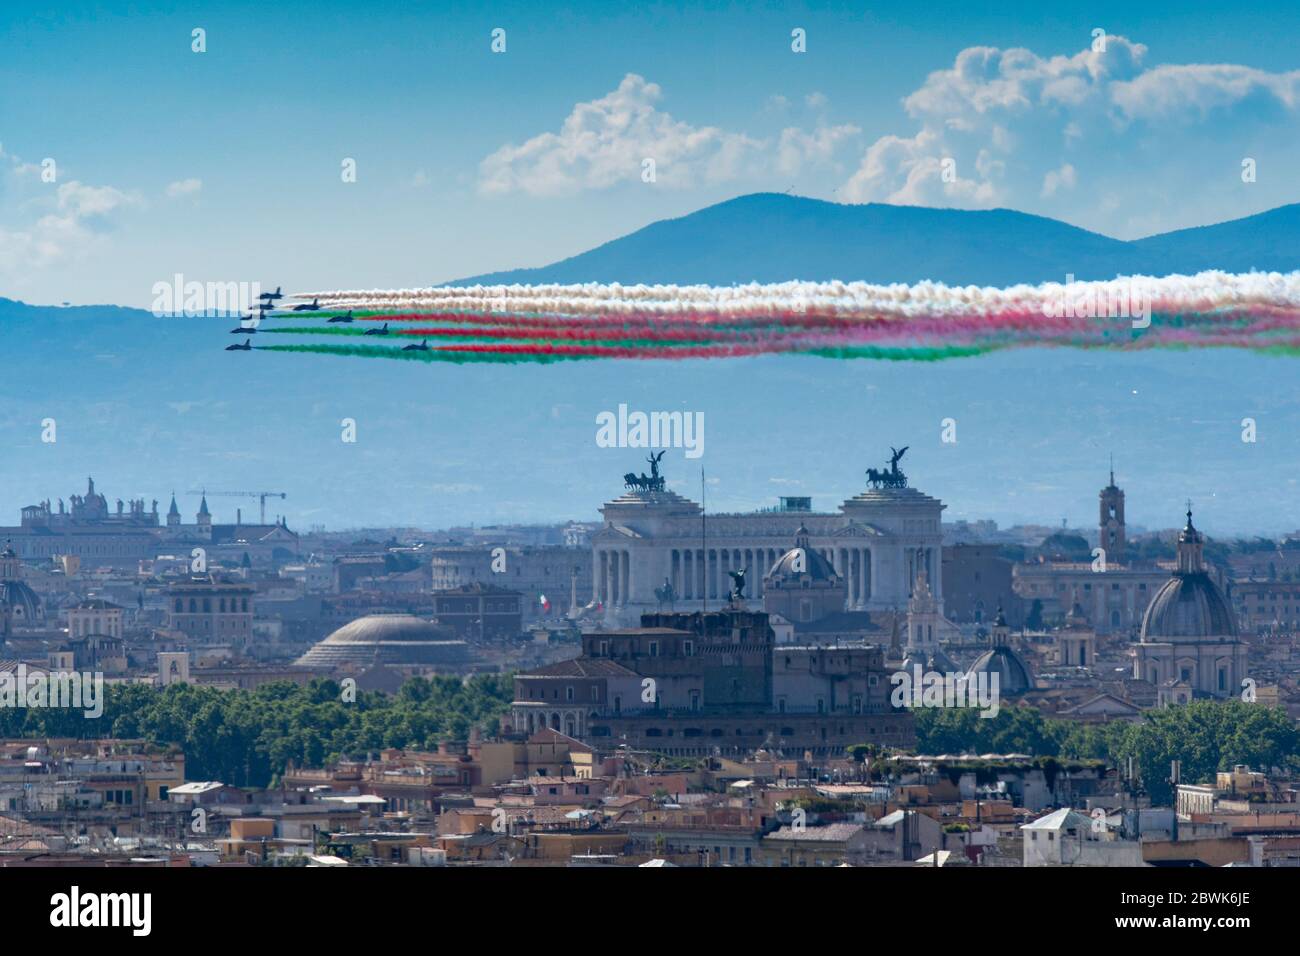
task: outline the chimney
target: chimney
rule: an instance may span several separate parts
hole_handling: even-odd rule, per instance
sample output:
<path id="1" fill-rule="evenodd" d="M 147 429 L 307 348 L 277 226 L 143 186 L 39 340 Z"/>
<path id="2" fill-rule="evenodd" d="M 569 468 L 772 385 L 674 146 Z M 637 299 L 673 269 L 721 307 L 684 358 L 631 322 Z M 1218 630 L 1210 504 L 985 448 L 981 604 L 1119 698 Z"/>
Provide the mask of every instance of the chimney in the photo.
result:
<path id="1" fill-rule="evenodd" d="M 236 525 L 238 526 L 242 525 L 242 509 L 237 508 L 237 516 Z"/>

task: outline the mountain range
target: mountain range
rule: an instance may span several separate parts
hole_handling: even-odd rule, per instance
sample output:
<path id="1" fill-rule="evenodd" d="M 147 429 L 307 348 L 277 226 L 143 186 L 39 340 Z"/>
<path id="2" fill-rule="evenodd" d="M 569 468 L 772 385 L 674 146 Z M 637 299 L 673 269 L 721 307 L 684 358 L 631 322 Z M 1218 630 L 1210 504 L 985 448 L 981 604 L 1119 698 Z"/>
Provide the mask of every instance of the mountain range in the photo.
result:
<path id="1" fill-rule="evenodd" d="M 908 473 L 918 487 L 948 503 L 946 517 L 1090 524 L 1112 452 L 1132 523 L 1164 528 L 1178 522 L 1189 496 L 1207 532 L 1277 533 L 1297 527 L 1295 466 L 1300 420 L 1292 360 L 1238 350 L 1123 352 L 1029 349 L 945 362 L 837 361 L 805 356 L 671 362 L 598 362 L 548 366 L 444 365 L 226 351 L 231 319 L 165 318 L 119 306 L 34 306 L 0 298 L 0 330 L 7 360 L 0 367 L 1 525 L 16 522 L 20 506 L 83 489 L 89 474 L 112 496 L 168 499 L 174 488 L 186 516 L 198 506 L 194 489 L 270 488 L 290 495 L 282 508 L 293 526 L 421 525 L 598 518 L 598 505 L 622 491 L 622 474 L 643 468 L 643 450 L 601 447 L 595 440 L 597 415 L 615 408 L 696 410 L 707 415 L 708 507 L 723 512 L 772 506 L 777 495 L 810 495 L 818 509 L 830 509 L 862 489 L 864 467 L 883 465 L 890 446 L 910 445 Z M 480 277 L 492 281 L 736 282 L 803 278 L 1003 284 L 1140 271 L 1291 269 L 1300 261 L 1300 206 L 1290 206 L 1231 222 L 1125 243 L 1044 218 L 1002 210 L 979 212 L 882 206 L 843 206 L 780 195 L 755 194 L 654 225 L 552 266 Z M 699 465 L 675 450 L 663 461 L 670 488 L 697 497 Z M 940 442 L 940 423 L 951 416 L 959 424 L 956 444 Z M 1259 442 L 1242 442 L 1242 420 L 1258 421 Z M 356 444 L 339 440 L 344 418 L 357 422 Z M 43 441 L 45 420 L 57 421 L 57 443 Z M 239 501 L 212 501 L 228 521 Z"/>
<path id="2" fill-rule="evenodd" d="M 575 256 L 542 267 L 487 273 L 448 284 L 620 282 L 626 284 L 733 284 L 754 282 L 859 280 L 877 283 L 937 281 L 952 285 L 1003 286 L 1051 281 L 1108 279 L 1120 275 L 1164 275 L 1216 269 L 1233 272 L 1290 271 L 1300 267 L 1300 203 L 1284 206 L 1244 218 L 1125 242 L 1052 219 L 1006 209 L 966 210 L 878 204 L 846 205 L 784 194 L 758 193 L 735 198 L 675 219 L 662 220 Z"/>

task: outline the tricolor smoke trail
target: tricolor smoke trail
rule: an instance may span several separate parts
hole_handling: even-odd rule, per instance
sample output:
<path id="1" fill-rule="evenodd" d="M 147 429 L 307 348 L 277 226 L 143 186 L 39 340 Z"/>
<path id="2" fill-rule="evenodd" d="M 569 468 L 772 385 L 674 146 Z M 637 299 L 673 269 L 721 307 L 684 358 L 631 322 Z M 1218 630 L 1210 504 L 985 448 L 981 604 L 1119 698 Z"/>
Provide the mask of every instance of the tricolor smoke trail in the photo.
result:
<path id="1" fill-rule="evenodd" d="M 1121 349 L 1232 347 L 1287 355 L 1300 354 L 1300 274 L 1204 272 L 1193 276 L 1124 277 L 1102 282 L 1070 282 L 1000 288 L 952 287 L 937 283 L 881 285 L 845 282 L 758 284 L 725 287 L 615 284 L 438 287 L 408 290 L 345 290 L 304 293 L 300 298 L 318 298 L 325 312 L 294 315 L 290 326 L 262 325 L 262 333 L 329 337 L 330 343 L 257 345 L 257 349 L 440 362 L 549 362 L 582 359 L 712 359 L 791 353 L 837 358 L 865 358 L 933 361 L 1025 346 Z M 390 323 L 390 336 L 352 343 L 376 322 Z M 351 310 L 354 324 L 326 324 L 322 319 Z M 412 338 L 421 339 L 428 350 L 402 351 Z"/>

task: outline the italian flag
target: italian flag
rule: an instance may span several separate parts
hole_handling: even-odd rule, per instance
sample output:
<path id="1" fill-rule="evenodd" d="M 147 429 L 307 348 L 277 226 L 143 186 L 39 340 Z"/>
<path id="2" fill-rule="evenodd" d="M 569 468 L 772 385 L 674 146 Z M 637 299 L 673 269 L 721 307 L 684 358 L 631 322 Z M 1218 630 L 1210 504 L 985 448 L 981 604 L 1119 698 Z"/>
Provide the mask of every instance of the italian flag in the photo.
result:
<path id="1" fill-rule="evenodd" d="M 548 613 L 551 608 L 551 603 L 544 594 L 539 594 L 539 602 L 543 611 Z"/>

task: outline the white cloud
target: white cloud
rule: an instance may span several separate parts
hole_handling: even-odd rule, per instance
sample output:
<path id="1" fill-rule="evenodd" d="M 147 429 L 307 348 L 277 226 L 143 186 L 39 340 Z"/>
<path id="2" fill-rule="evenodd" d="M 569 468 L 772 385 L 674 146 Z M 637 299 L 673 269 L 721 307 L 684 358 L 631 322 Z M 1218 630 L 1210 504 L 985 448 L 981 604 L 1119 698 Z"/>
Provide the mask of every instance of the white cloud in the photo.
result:
<path id="1" fill-rule="evenodd" d="M 39 175 L 41 168 L 0 149 L 0 158 L 6 161 L 0 168 L 0 177 L 14 201 L 6 212 L 8 217 L 34 210 L 35 216 L 17 226 L 0 226 L 0 274 L 9 279 L 25 279 L 31 272 L 81 257 L 102 240 L 105 232 L 114 226 L 117 214 L 123 209 L 143 204 L 140 196 L 109 186 L 94 186 L 73 179 L 58 184 L 42 182 Z"/>
<path id="2" fill-rule="evenodd" d="M 1027 49 L 968 48 L 959 52 L 950 68 L 934 72 L 902 102 L 917 127 L 908 135 L 885 135 L 870 144 L 840 194 L 849 200 L 974 207 L 1006 205 L 1025 210 L 1051 199 L 1053 215 L 1076 209 L 1079 218 L 1106 219 L 1098 203 L 1073 190 L 1081 176 L 1131 206 L 1176 203 L 1182 195 L 1171 175 L 1188 177 L 1190 182 L 1214 182 L 1220 168 L 1234 170 L 1231 154 L 1254 122 L 1288 136 L 1300 106 L 1300 72 L 1273 73 L 1236 65 L 1146 65 L 1147 47 L 1122 37 L 1109 35 L 1104 53 L 1086 49 L 1073 55 L 1042 57 Z M 943 158 L 954 159 L 956 178 L 948 183 L 941 175 Z M 1178 137 L 1194 131 L 1200 149 L 1186 149 Z M 1225 191 L 1234 185 L 1231 175 L 1221 179 Z M 1220 159 L 1207 155 L 1216 148 L 1227 151 Z"/>
<path id="3" fill-rule="evenodd" d="M 1111 91 L 1111 99 L 1127 117 L 1146 119 L 1195 116 L 1202 119 L 1213 110 L 1237 106 L 1252 100 L 1263 106 L 1272 105 L 1291 112 L 1300 107 L 1300 71 L 1277 74 L 1237 65 L 1176 65 L 1156 67 L 1128 81 L 1115 83 Z"/>
<path id="4" fill-rule="evenodd" d="M 838 147 L 861 132 L 856 126 L 846 124 L 834 126 L 819 126 L 810 132 L 794 127 L 784 128 L 779 137 L 777 149 L 776 166 L 779 171 L 789 174 L 797 174 L 807 165 L 819 165 L 831 162 Z"/>
<path id="5" fill-rule="evenodd" d="M 780 173 L 789 175 L 809 164 L 825 163 L 838 145 L 858 130 L 850 126 L 819 126 L 810 132 L 794 128 L 783 130 L 776 142 L 710 126 L 696 127 L 656 107 L 663 94 L 659 86 L 629 72 L 616 89 L 595 100 L 577 104 L 556 132 L 541 133 L 518 145 L 508 143 L 481 161 L 478 189 L 489 196 L 520 192 L 541 196 L 570 194 L 587 189 L 604 189 L 620 183 L 640 181 L 645 159 L 654 159 L 656 183 L 669 187 L 688 188 Z M 772 97 L 768 107 L 782 109 L 789 105 L 784 97 Z"/>
<path id="6" fill-rule="evenodd" d="M 1044 177 L 1041 193 L 1044 198 L 1049 198 L 1055 195 L 1059 189 L 1072 189 L 1077 183 L 1077 174 L 1075 168 L 1070 163 L 1065 163 L 1058 169 L 1049 171 Z"/>
<path id="7" fill-rule="evenodd" d="M 90 186 L 74 180 L 57 185 L 57 203 L 59 210 L 78 220 L 88 218 L 105 217 L 121 207 L 137 203 L 137 199 L 113 187 L 105 186 Z"/>
<path id="8" fill-rule="evenodd" d="M 165 191 L 168 198 L 181 198 L 189 196 L 197 196 L 202 188 L 202 180 L 197 178 L 187 178 L 169 184 Z"/>

